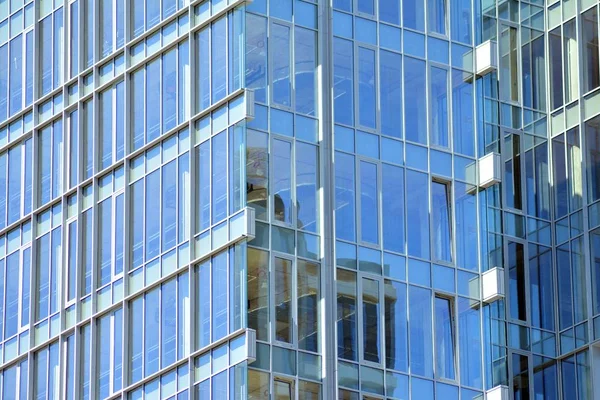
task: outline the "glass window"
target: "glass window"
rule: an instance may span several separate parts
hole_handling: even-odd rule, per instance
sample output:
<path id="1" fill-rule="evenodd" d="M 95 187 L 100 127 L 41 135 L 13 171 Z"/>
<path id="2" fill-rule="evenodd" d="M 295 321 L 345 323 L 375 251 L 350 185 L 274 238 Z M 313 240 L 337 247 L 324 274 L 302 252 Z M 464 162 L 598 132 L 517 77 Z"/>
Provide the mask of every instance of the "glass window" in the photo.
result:
<path id="1" fill-rule="evenodd" d="M 227 26 L 225 18 L 221 18 L 212 24 L 211 37 L 211 68 L 212 102 L 214 103 L 225 97 L 227 93 Z"/>
<path id="2" fill-rule="evenodd" d="M 481 323 L 480 311 L 472 306 L 472 300 L 464 298 L 458 298 L 458 328 L 459 332 L 458 336 L 460 353 L 460 378 L 462 383 L 471 387 L 478 388 L 483 388 L 483 368 L 481 356 L 482 348 L 482 341 L 479 333 L 472 334 L 479 331 Z"/>
<path id="3" fill-rule="evenodd" d="M 297 228 L 306 230 L 317 233 L 319 229 L 318 212 L 318 194 L 319 184 L 318 177 L 319 173 L 318 162 L 318 148 L 315 146 L 300 142 L 296 142 L 296 199 L 297 221 Z"/>
<path id="4" fill-rule="evenodd" d="M 247 132 L 247 148 L 246 152 L 247 164 L 246 168 L 247 174 L 247 199 L 248 205 L 254 208 L 256 213 L 255 216 L 257 219 L 264 220 L 268 219 L 268 203 L 267 199 L 269 167 L 268 166 L 268 134 L 248 129 Z"/>
<path id="5" fill-rule="evenodd" d="M 161 84 L 160 67 L 161 69 L 160 59 L 157 59 L 146 66 L 146 121 L 146 143 L 150 142 L 158 137 L 161 133 L 160 114 L 160 95 Z"/>
<path id="6" fill-rule="evenodd" d="M 392 369 L 405 372 L 408 372 L 408 353 L 407 302 L 406 297 L 407 293 L 406 284 L 390 280 L 386 280 L 384 285 L 385 307 L 385 327 L 386 367 Z"/>
<path id="7" fill-rule="evenodd" d="M 269 325 L 269 272 L 268 253 L 264 251 L 252 248 L 248 248 L 248 310 L 248 326 L 256 331 L 258 340 L 268 341 L 269 335 L 268 329 Z"/>
<path id="8" fill-rule="evenodd" d="M 545 82 L 545 70 L 546 60 L 544 46 L 544 37 L 541 35 L 528 43 L 524 44 L 522 48 L 522 60 L 523 104 L 527 107 L 542 110 L 546 110 L 546 100 L 547 94 Z"/>
<path id="9" fill-rule="evenodd" d="M 402 80 L 401 82 L 402 71 L 401 54 L 380 50 L 380 84 L 379 88 L 380 92 L 381 122 L 381 133 L 387 135 L 399 138 L 402 138 Z"/>
<path id="10" fill-rule="evenodd" d="M 563 35 L 564 71 L 565 87 L 564 91 L 565 95 L 565 103 L 569 103 L 578 97 L 579 90 L 578 53 L 576 21 L 573 19 L 563 25 Z"/>
<path id="11" fill-rule="evenodd" d="M 23 84 L 22 79 L 24 58 L 22 52 L 22 46 L 23 36 L 20 35 L 10 41 L 10 66 L 9 71 L 10 91 L 9 89 L 10 97 L 10 110 L 9 114 L 13 115 L 22 108 L 23 95 Z"/>
<path id="12" fill-rule="evenodd" d="M 267 19 L 257 15 L 248 13 L 246 16 L 246 47 L 246 58 L 245 62 L 246 74 L 245 81 L 247 88 L 255 90 L 255 100 L 259 102 L 266 102 L 267 98 L 266 92 L 267 82 Z"/>
<path id="13" fill-rule="evenodd" d="M 554 309 L 555 305 L 553 291 L 552 256 L 551 248 L 530 244 L 529 247 L 529 285 L 532 326 L 549 330 L 554 330 Z"/>
<path id="14" fill-rule="evenodd" d="M 378 177 L 377 164 L 370 163 L 361 160 L 359 164 L 360 178 L 360 211 L 361 241 L 377 244 L 379 241 L 379 229 L 378 214 L 379 204 Z"/>
<path id="15" fill-rule="evenodd" d="M 429 192 L 429 177 L 425 174 L 410 170 L 406 170 L 406 177 L 407 228 L 408 254 L 414 256 L 428 259 L 430 255 L 429 210 L 428 204 Z"/>
<path id="16" fill-rule="evenodd" d="M 320 291 L 320 265 L 301 260 L 297 260 L 297 298 L 298 304 L 297 308 L 298 322 L 298 348 L 314 352 L 319 352 L 319 313 Z"/>
<path id="17" fill-rule="evenodd" d="M 522 205 L 523 194 L 522 189 L 522 175 L 521 139 L 520 135 L 512 134 L 505 134 L 504 143 L 504 152 L 505 174 L 506 183 L 504 185 L 506 193 L 506 206 L 520 210 L 522 210 Z"/>
<path id="18" fill-rule="evenodd" d="M 381 341 L 380 322 L 380 313 L 379 282 L 371 279 L 362 278 L 362 285 L 363 337 L 363 360 L 377 363 L 381 363 L 380 354 Z"/>
<path id="19" fill-rule="evenodd" d="M 411 58 L 405 56 L 404 63 L 404 85 L 405 93 L 410 93 L 411 101 L 404 102 L 405 126 L 405 135 L 407 140 L 425 144 L 427 140 L 426 100 L 426 86 L 424 73 L 426 66 L 424 61 Z"/>
<path id="20" fill-rule="evenodd" d="M 436 373 L 437 377 L 451 380 L 455 380 L 455 340 L 453 304 L 449 298 L 435 296 L 435 337 Z"/>
<path id="21" fill-rule="evenodd" d="M 452 224 L 451 201 L 451 188 L 449 184 L 435 181 L 433 180 L 431 190 L 432 218 L 433 228 L 432 237 L 434 253 L 435 260 L 452 262 Z"/>
<path id="22" fill-rule="evenodd" d="M 176 48 L 162 55 L 162 132 L 166 132 L 174 128 L 177 124 L 177 55 Z"/>
<path id="23" fill-rule="evenodd" d="M 292 291 L 292 281 L 293 277 L 292 270 L 292 262 L 286 259 L 275 257 L 274 262 L 274 275 L 275 283 L 274 287 L 275 313 L 275 339 L 282 342 L 293 343 L 293 332 L 292 303 L 293 296 Z"/>
<path id="24" fill-rule="evenodd" d="M 428 25 L 429 31 L 445 35 L 447 28 L 446 5 L 446 0 L 428 0 Z"/>
<path id="25" fill-rule="evenodd" d="M 228 297 L 228 256 L 226 252 L 223 252 L 212 258 L 212 284 L 211 288 L 212 298 L 212 320 L 211 324 L 212 328 L 212 340 L 215 341 L 225 337 L 228 333 L 228 305 L 227 301 Z"/>
<path id="26" fill-rule="evenodd" d="M 515 102 L 519 101 L 519 80 L 518 57 L 518 41 L 517 28 L 509 26 L 501 25 L 500 40 L 499 46 L 500 50 L 500 83 L 501 81 L 500 95 L 501 99 Z"/>
<path id="27" fill-rule="evenodd" d="M 399 25 L 400 23 L 400 0 L 379 0 L 379 19 L 384 22 L 387 22 L 392 24 Z"/>
<path id="28" fill-rule="evenodd" d="M 212 138 L 212 150 L 211 154 L 212 160 L 212 187 L 212 223 L 214 224 L 224 219 L 227 215 L 227 142 L 227 132 L 224 131 Z"/>
<path id="29" fill-rule="evenodd" d="M 317 101 L 316 97 L 317 77 L 316 72 L 317 64 L 316 57 L 317 59 L 316 32 L 311 30 L 298 27 L 294 27 L 294 49 L 295 97 L 295 108 L 297 112 L 310 115 L 316 115 L 316 111 Z"/>
<path id="30" fill-rule="evenodd" d="M 423 0 L 402 0 L 403 8 L 403 24 L 405 27 L 421 31 L 424 31 L 425 25 L 425 9 Z"/>
<path id="31" fill-rule="evenodd" d="M 195 276 L 196 276 L 196 286 L 198 289 L 197 305 L 196 330 L 196 348 L 201 348 L 209 344 L 211 335 L 210 326 L 211 293 L 210 262 L 206 261 L 198 266 Z"/>
<path id="32" fill-rule="evenodd" d="M 352 241 L 355 241 L 355 172 L 354 157 L 340 152 L 336 152 L 335 157 L 335 184 L 336 212 L 335 216 L 336 222 L 336 238 Z"/>
<path id="33" fill-rule="evenodd" d="M 375 84 L 376 82 L 375 51 L 366 48 L 358 47 L 358 96 L 359 124 L 363 126 L 376 129 L 376 104 L 377 106 Z"/>
<path id="34" fill-rule="evenodd" d="M 352 42 L 334 37 L 333 55 L 334 59 L 334 83 L 334 118 L 336 123 L 351 125 L 354 123 L 353 104 L 353 46 Z"/>
<path id="35" fill-rule="evenodd" d="M 513 394 L 515 399 L 523 399 L 529 397 L 529 357 L 527 356 L 514 353 L 512 356 L 512 365 L 513 375 L 512 379 L 513 385 Z"/>
<path id="36" fill-rule="evenodd" d="M 274 23 L 271 27 L 271 41 L 273 50 L 277 56 L 273 58 L 273 64 L 272 68 L 273 74 L 272 80 L 273 92 L 273 102 L 285 106 L 291 106 L 291 63 L 290 59 L 291 55 L 290 42 L 290 28 L 286 26 Z"/>
<path id="37" fill-rule="evenodd" d="M 283 140 L 273 139 L 272 143 L 273 165 L 273 186 L 274 220 L 288 224 L 292 224 L 293 215 L 292 206 L 291 179 L 291 143 Z"/>
<path id="38" fill-rule="evenodd" d="M 404 194 L 404 169 L 386 164 L 382 164 L 382 207 L 383 241 L 384 249 L 398 252 L 405 253 L 405 218 L 404 209 L 405 205 Z"/>
<path id="39" fill-rule="evenodd" d="M 587 157 L 586 163 L 587 167 L 587 174 L 588 184 L 587 188 L 588 192 L 588 198 L 590 203 L 600 199 L 600 117 L 596 117 L 585 122 Z"/>
<path id="40" fill-rule="evenodd" d="M 357 307 L 356 300 L 357 292 L 356 273 L 341 269 L 337 269 L 337 325 L 338 357 L 344 359 L 357 361 L 357 355 L 358 339 L 357 334 Z"/>
<path id="41" fill-rule="evenodd" d="M 600 65 L 599 50 L 598 27 L 598 14 L 597 7 L 593 7 L 582 14 L 582 29 L 583 51 L 583 60 L 582 60 L 584 67 L 583 71 L 584 89 L 585 92 L 593 90 L 600 85 Z"/>
<path id="42" fill-rule="evenodd" d="M 472 42 L 471 32 L 472 28 L 472 14 L 471 1 L 467 0 L 453 0 L 448 2 L 450 7 L 451 29 L 452 39 L 467 44 L 471 44 Z"/>
<path id="43" fill-rule="evenodd" d="M 453 139 L 454 152 L 473 157 L 475 154 L 475 133 L 473 124 L 474 120 L 473 101 L 474 93 L 473 84 L 464 80 L 464 72 L 453 68 L 452 73 L 452 117 Z"/>
<path id="44" fill-rule="evenodd" d="M 431 99 L 430 104 L 430 127 L 431 133 L 430 140 L 430 144 L 448 148 L 450 146 L 448 132 L 448 75 L 447 70 L 436 67 L 430 67 L 430 74 Z"/>
<path id="45" fill-rule="evenodd" d="M 410 360 L 411 373 L 428 377 L 433 377 L 433 352 L 432 345 L 433 341 L 432 310 L 432 296 L 430 290 L 413 286 L 409 286 L 409 322 L 411 343 L 410 350 Z"/>
<path id="46" fill-rule="evenodd" d="M 559 26 L 548 33 L 549 49 L 549 66 L 550 70 L 549 74 L 550 78 L 551 108 L 555 109 L 563 105 L 563 83 L 562 60 L 562 47 L 561 27 Z"/>
<path id="47" fill-rule="evenodd" d="M 527 321 L 527 315 L 525 269 L 525 261 L 524 248 L 523 244 L 514 242 L 508 242 L 508 252 L 509 286 L 510 295 L 509 299 L 510 315 L 511 318 L 520 320 Z"/>

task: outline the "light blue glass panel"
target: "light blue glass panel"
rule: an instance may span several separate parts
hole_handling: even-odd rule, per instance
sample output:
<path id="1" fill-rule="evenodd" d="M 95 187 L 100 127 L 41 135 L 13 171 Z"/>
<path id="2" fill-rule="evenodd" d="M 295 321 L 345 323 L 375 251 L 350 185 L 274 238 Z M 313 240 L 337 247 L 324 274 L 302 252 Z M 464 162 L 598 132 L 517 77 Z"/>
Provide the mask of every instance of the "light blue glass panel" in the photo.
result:
<path id="1" fill-rule="evenodd" d="M 335 175 L 336 221 L 336 238 L 352 241 L 355 241 L 355 172 L 354 157 L 336 151 L 335 158 Z"/>
<path id="2" fill-rule="evenodd" d="M 403 44 L 403 48 L 406 54 L 420 57 L 425 58 L 425 36 L 421 34 L 406 30 L 403 30 L 403 37 L 404 41 Z"/>
<path id="3" fill-rule="evenodd" d="M 176 126 L 177 122 L 177 51 L 174 49 L 162 55 L 162 131 L 167 132 Z"/>
<path id="4" fill-rule="evenodd" d="M 430 244 L 428 199 L 429 197 L 429 180 L 427 174 L 406 170 L 407 216 L 407 223 L 408 229 L 407 233 L 408 245 L 408 254 L 414 256 L 420 257 L 428 259 L 430 254 Z"/>
<path id="5" fill-rule="evenodd" d="M 48 93 L 53 89 L 52 60 L 53 49 L 52 44 L 52 31 L 53 33 L 52 25 L 53 19 L 51 14 L 40 22 L 40 37 L 41 52 L 40 66 L 41 64 L 40 88 L 42 96 Z"/>
<path id="6" fill-rule="evenodd" d="M 402 139 L 402 81 L 401 83 L 402 70 L 401 55 L 381 50 L 380 53 L 380 93 L 381 133 Z"/>
<path id="7" fill-rule="evenodd" d="M 316 113 L 316 70 L 317 66 L 316 59 L 316 32 L 307 29 L 296 27 L 294 31 L 295 87 L 295 105 L 296 111 L 305 114 L 314 116 Z M 295 2 L 297 4 L 302 2 Z"/>
<path id="8" fill-rule="evenodd" d="M 161 134 L 160 113 L 157 111 L 160 110 L 161 88 L 160 59 L 157 59 L 147 65 L 146 70 L 146 143 L 147 143 L 157 138 Z"/>
<path id="9" fill-rule="evenodd" d="M 432 333 L 433 329 L 432 324 L 432 315 L 431 292 L 427 289 L 411 286 L 409 288 L 409 320 L 411 344 L 410 352 L 411 368 L 411 372 L 417 375 L 429 377 L 433 377 L 433 364 Z M 426 392 L 418 392 L 423 394 Z"/>
<path id="10" fill-rule="evenodd" d="M 353 112 L 353 48 L 352 42 L 337 38 L 334 38 L 333 54 L 334 58 L 334 119 L 336 123 L 340 123 L 348 125 L 352 125 L 354 121 Z"/>
<path id="11" fill-rule="evenodd" d="M 319 171 L 318 166 L 318 152 L 316 146 L 311 145 L 300 142 L 296 142 L 296 193 L 297 223 L 299 229 L 303 229 L 312 232 L 318 232 L 318 200 L 317 196 Z"/>
<path id="12" fill-rule="evenodd" d="M 379 136 L 377 135 L 361 131 L 356 131 L 356 137 L 357 153 L 371 158 L 378 159 L 379 157 Z"/>
<path id="13" fill-rule="evenodd" d="M 433 181 L 431 184 L 432 231 L 434 259 L 441 261 L 452 262 L 452 226 L 451 203 L 451 188 L 449 184 Z"/>
<path id="14" fill-rule="evenodd" d="M 430 74 L 430 144 L 442 147 L 449 148 L 448 121 L 448 73 L 445 69 L 434 67 L 430 67 Z"/>
<path id="15" fill-rule="evenodd" d="M 379 24 L 379 33 L 380 47 L 387 48 L 398 51 L 401 51 L 401 38 L 402 33 L 401 29 L 390 26 L 383 24 Z M 381 14 L 381 8 L 380 11 Z"/>
<path id="16" fill-rule="evenodd" d="M 361 13 L 365 13 L 370 15 L 374 15 L 375 11 L 375 7 L 374 0 L 357 0 L 357 11 Z"/>
<path id="17" fill-rule="evenodd" d="M 197 306 L 198 310 L 197 325 L 197 348 L 202 348 L 210 343 L 211 325 L 210 315 L 211 303 L 210 293 L 211 281 L 210 275 L 211 271 L 210 262 L 206 262 L 198 266 L 198 271 L 196 274 L 198 293 L 199 293 Z"/>
<path id="18" fill-rule="evenodd" d="M 155 216 L 157 210 L 160 210 L 160 183 L 160 169 L 150 174 L 146 177 L 145 221 L 145 252 L 146 260 L 149 260 L 160 253 L 160 219 Z"/>
<path id="19" fill-rule="evenodd" d="M 355 24 L 356 40 L 362 42 L 374 45 L 377 45 L 377 23 L 373 21 L 367 19 L 356 17 L 355 20 Z"/>
<path id="20" fill-rule="evenodd" d="M 285 106 L 291 106 L 291 64 L 290 33 L 290 28 L 286 26 L 277 24 L 271 25 L 271 41 L 273 50 L 278 56 L 274 58 L 272 67 L 273 75 L 272 80 L 273 90 L 273 102 Z"/>
<path id="21" fill-rule="evenodd" d="M 406 284 L 389 280 L 385 280 L 385 327 L 386 349 L 386 367 L 394 370 L 408 372 L 408 331 L 407 308 L 407 293 Z M 388 385 L 392 382 L 388 381 Z"/>
<path id="22" fill-rule="evenodd" d="M 352 15 L 335 11 L 333 13 L 333 34 L 336 36 L 340 36 L 345 38 L 352 39 L 353 37 L 353 19 Z"/>
<path id="23" fill-rule="evenodd" d="M 425 25 L 425 9 L 423 0 L 405 0 L 401 3 L 403 4 L 403 8 L 402 12 L 403 16 L 403 26 L 420 31 L 424 31 Z"/>
<path id="24" fill-rule="evenodd" d="M 375 85 L 376 79 L 375 68 L 375 51 L 368 49 L 359 47 L 358 52 L 358 58 L 359 94 L 359 124 L 371 128 L 376 128 L 376 92 Z"/>
<path id="25" fill-rule="evenodd" d="M 161 304 L 161 368 L 164 368 L 176 361 L 177 357 L 176 345 L 177 333 L 177 314 L 175 311 L 177 308 L 177 295 L 176 291 L 177 287 L 177 279 L 172 279 L 162 285 L 161 294 L 162 299 Z"/>
<path id="26" fill-rule="evenodd" d="M 212 187 L 212 224 L 219 222 L 227 216 L 227 158 L 227 132 L 225 131 L 213 137 L 212 142 Z"/>
<path id="27" fill-rule="evenodd" d="M 404 103 L 406 139 L 425 144 L 427 140 L 426 100 L 425 73 L 425 62 L 411 58 L 405 56 L 404 63 L 404 79 L 405 93 L 411 93 L 411 101 Z"/>
<path id="28" fill-rule="evenodd" d="M 251 14 L 246 14 L 246 58 L 245 63 L 246 71 L 246 75 L 245 79 L 247 88 L 255 90 L 255 100 L 259 102 L 267 102 L 267 96 L 266 90 L 267 84 L 267 20 L 265 18 Z"/>
<path id="29" fill-rule="evenodd" d="M 460 182 L 455 182 L 454 197 L 454 205 L 456 226 L 455 228 L 456 234 L 456 258 L 457 266 L 466 269 L 475 270 L 479 269 L 478 262 L 477 248 L 472 244 L 477 243 L 477 214 L 476 197 L 473 191 L 474 187 Z"/>
<path id="30" fill-rule="evenodd" d="M 404 172 L 402 168 L 391 166 L 392 165 L 382 164 L 382 185 L 383 229 L 383 243 L 384 249 L 404 253 L 405 251 L 405 244 L 404 225 L 405 221 L 404 214 Z"/>
<path id="31" fill-rule="evenodd" d="M 275 220 L 289 224 L 292 224 L 292 216 L 291 179 L 291 143 L 284 141 L 275 139 L 272 143 L 273 161 L 273 184 Z"/>
<path id="32" fill-rule="evenodd" d="M 473 22 L 472 21 L 473 16 L 472 14 L 471 1 L 467 0 L 449 0 L 450 10 L 450 19 L 452 39 L 467 44 L 471 44 L 472 40 L 471 31 Z"/>
<path id="33" fill-rule="evenodd" d="M 10 87 L 9 91 L 10 95 L 10 115 L 13 115 L 22 108 L 23 92 L 22 74 L 23 72 L 22 35 L 20 35 L 10 41 L 10 45 L 11 65 L 9 69 L 10 75 L 9 73 Z"/>
<path id="34" fill-rule="evenodd" d="M 361 187 L 360 191 L 361 195 L 361 240 L 375 244 L 379 243 L 379 225 L 378 221 L 379 199 L 377 165 L 371 163 L 360 161 L 360 183 Z"/>
<path id="35" fill-rule="evenodd" d="M 384 22 L 386 22 L 397 25 L 400 25 L 400 0 L 379 0 L 379 19 Z M 380 25 L 380 28 L 384 25 Z"/>
<path id="36" fill-rule="evenodd" d="M 212 24 L 211 37 L 211 66 L 212 102 L 214 103 L 220 100 L 226 96 L 227 92 L 227 26 L 225 18 L 221 18 Z"/>
<path id="37" fill-rule="evenodd" d="M 159 303 L 159 289 L 157 288 L 147 293 L 144 297 L 144 306 L 145 310 L 144 315 L 145 322 L 144 337 L 144 376 L 148 376 L 159 370 L 159 329 L 160 331 L 159 319 L 156 314 L 160 310 Z"/>

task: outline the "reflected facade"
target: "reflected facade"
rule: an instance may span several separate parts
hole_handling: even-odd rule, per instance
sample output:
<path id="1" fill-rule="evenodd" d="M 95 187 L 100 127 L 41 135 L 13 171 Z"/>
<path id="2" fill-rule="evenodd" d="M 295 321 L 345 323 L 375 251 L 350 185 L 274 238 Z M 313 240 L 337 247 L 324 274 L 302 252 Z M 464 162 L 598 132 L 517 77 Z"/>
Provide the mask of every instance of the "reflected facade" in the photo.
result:
<path id="1" fill-rule="evenodd" d="M 484 400 L 497 390 L 510 399 L 591 400 L 600 399 L 600 2 L 589 0 L 0 0 L 0 399 L 392 400 Z"/>

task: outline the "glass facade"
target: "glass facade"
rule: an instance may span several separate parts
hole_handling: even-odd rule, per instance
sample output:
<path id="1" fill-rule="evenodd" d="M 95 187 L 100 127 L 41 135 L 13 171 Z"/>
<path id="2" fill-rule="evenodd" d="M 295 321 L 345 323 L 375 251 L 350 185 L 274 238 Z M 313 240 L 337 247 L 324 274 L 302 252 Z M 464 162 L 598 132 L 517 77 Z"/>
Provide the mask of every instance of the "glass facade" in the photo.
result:
<path id="1" fill-rule="evenodd" d="M 501 393 L 503 399 L 596 400 L 600 397 L 600 2 L 589 0 L 0 0 L 0 399 L 396 400 L 481 400 Z"/>

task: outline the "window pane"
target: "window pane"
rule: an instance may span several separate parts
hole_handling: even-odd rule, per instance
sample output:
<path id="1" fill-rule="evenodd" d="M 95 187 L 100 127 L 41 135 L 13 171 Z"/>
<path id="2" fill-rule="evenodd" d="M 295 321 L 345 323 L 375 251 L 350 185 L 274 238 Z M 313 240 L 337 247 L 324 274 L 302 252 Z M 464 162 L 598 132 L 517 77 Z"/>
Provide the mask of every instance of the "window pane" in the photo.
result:
<path id="1" fill-rule="evenodd" d="M 404 83 L 405 93 L 409 93 L 411 97 L 411 101 L 404 102 L 405 124 L 406 139 L 416 142 L 425 144 L 427 141 L 426 101 L 426 88 L 424 71 L 426 67 L 425 62 L 407 57 L 405 57 L 404 68 Z"/>
<path id="2" fill-rule="evenodd" d="M 368 49 L 359 47 L 358 56 L 359 103 L 359 124 L 371 128 L 376 128 L 376 99 L 375 84 L 376 80 L 375 71 L 375 51 Z"/>
<path id="3" fill-rule="evenodd" d="M 352 272 L 340 269 L 337 269 L 337 323 L 338 357 L 344 359 L 357 361 L 357 355 L 358 341 L 357 332 L 357 313 L 356 297 L 357 293 L 356 282 L 356 274 Z"/>
<path id="4" fill-rule="evenodd" d="M 144 297 L 144 306 L 145 310 L 144 317 L 145 322 L 144 339 L 144 376 L 148 376 L 158 371 L 159 369 L 159 331 L 160 327 L 159 323 L 159 319 L 157 315 L 159 309 L 159 289 L 157 288 L 147 293 Z"/>
<path id="5" fill-rule="evenodd" d="M 266 102 L 267 98 L 266 92 L 267 82 L 267 19 L 248 12 L 246 15 L 246 58 L 245 62 L 246 74 L 245 81 L 247 88 L 255 90 L 255 100 L 259 102 Z"/>
<path id="6" fill-rule="evenodd" d="M 435 260 L 452 262 L 452 226 L 451 221 L 452 219 L 450 199 L 451 193 L 450 185 L 448 184 L 433 181 L 431 185 L 431 199 L 433 231 L 432 234 L 434 256 Z"/>
<path id="7" fill-rule="evenodd" d="M 248 248 L 248 311 L 248 326 L 256 331 L 258 341 L 259 340 L 267 341 L 269 337 L 269 274 L 268 253 L 264 251 L 252 248 Z"/>
<path id="8" fill-rule="evenodd" d="M 378 215 L 378 186 L 377 165 L 371 163 L 360 161 L 360 175 L 361 195 L 360 199 L 361 203 L 361 240 L 367 242 L 377 244 L 379 241 L 378 230 L 379 232 Z"/>
<path id="9" fill-rule="evenodd" d="M 292 224 L 292 209 L 291 186 L 291 143 L 285 141 L 274 139 L 272 143 L 273 165 L 274 216 L 275 220 L 289 224 Z"/>
<path id="10" fill-rule="evenodd" d="M 455 380 L 455 365 L 454 321 L 451 301 L 445 298 L 437 297 L 435 299 L 435 325 L 436 323 L 435 338 L 436 366 L 436 375 L 442 378 Z"/>
<path id="11" fill-rule="evenodd" d="M 400 371 L 408 372 L 408 343 L 406 285 L 395 281 L 385 280 L 385 330 L 386 352 L 386 367 Z"/>
<path id="12" fill-rule="evenodd" d="M 425 9 L 423 0 L 402 0 L 403 8 L 403 25 L 408 28 L 415 29 L 420 31 L 424 31 L 424 25 Z"/>
<path id="13" fill-rule="evenodd" d="M 380 50 L 380 82 L 381 132 L 386 135 L 402 138 L 402 81 L 401 83 L 402 72 L 401 55 L 394 53 Z"/>
<path id="14" fill-rule="evenodd" d="M 316 32 L 311 30 L 298 27 L 295 27 L 294 33 L 295 85 L 295 105 L 296 111 L 302 113 L 310 115 L 316 115 L 316 70 L 317 66 L 316 57 Z"/>
<path id="15" fill-rule="evenodd" d="M 289 343 L 292 343 L 293 339 L 292 301 L 292 280 L 293 278 L 291 261 L 276 257 L 275 260 L 275 317 L 276 321 L 275 326 L 275 330 L 276 340 Z"/>
<path id="16" fill-rule="evenodd" d="M 432 343 L 433 339 L 431 292 L 427 289 L 411 286 L 409 287 L 409 317 L 411 344 L 410 352 L 411 368 L 411 372 L 422 376 L 433 377 L 433 358 Z"/>
<path id="17" fill-rule="evenodd" d="M 335 174 L 336 222 L 336 237 L 340 239 L 355 241 L 355 174 L 354 157 L 340 152 L 336 152 L 335 157 Z"/>
<path id="18" fill-rule="evenodd" d="M 404 185 L 404 169 L 384 164 L 382 166 L 382 213 L 384 217 L 382 218 L 383 228 L 383 244 L 385 249 L 403 253 L 405 253 L 405 244 Z"/>
<path id="19" fill-rule="evenodd" d="M 428 259 L 430 255 L 430 244 L 428 199 L 429 195 L 428 191 L 429 181 L 427 174 L 406 170 L 406 178 L 407 226 L 408 254 L 419 257 Z"/>
<path id="20" fill-rule="evenodd" d="M 271 42 L 273 46 L 273 50 L 277 55 L 273 60 L 273 75 L 272 79 L 273 91 L 273 102 L 279 104 L 286 106 L 291 106 L 291 84 L 290 73 L 291 69 L 290 60 L 291 55 L 290 48 L 290 28 L 279 24 L 272 24 L 271 29 Z"/>
<path id="21" fill-rule="evenodd" d="M 296 180 L 297 224 L 298 228 L 314 232 L 318 232 L 318 201 L 317 192 L 319 187 L 318 180 L 319 169 L 318 168 L 318 151 L 316 146 L 300 142 L 296 142 Z"/>
<path id="22" fill-rule="evenodd" d="M 212 142 L 212 200 L 212 223 L 214 224 L 224 219 L 227 215 L 227 132 L 223 132 L 213 137 Z"/>
<path id="23" fill-rule="evenodd" d="M 248 187 L 246 196 L 248 205 L 255 209 L 255 218 L 261 220 L 268 220 L 268 176 L 269 172 L 268 163 L 268 134 L 248 129 L 247 132 L 247 152 L 246 156 L 247 160 L 246 164 L 247 182 Z"/>
<path id="24" fill-rule="evenodd" d="M 446 0 L 428 0 L 428 17 L 429 31 L 437 33 L 444 35 L 446 34 Z"/>
<path id="25" fill-rule="evenodd" d="M 320 299 L 320 265 L 299 260 L 298 259 L 297 276 L 298 320 L 298 347 L 303 350 L 319 352 L 319 314 L 318 307 Z"/>
<path id="26" fill-rule="evenodd" d="M 212 102 L 214 103 L 225 97 L 227 93 L 227 27 L 225 18 L 221 18 L 212 24 L 211 39 L 211 52 L 212 50 L 211 59 L 212 63 L 211 67 L 212 79 L 211 77 L 212 89 Z"/>
<path id="27" fill-rule="evenodd" d="M 598 14 L 597 7 L 593 7 L 582 14 L 582 23 L 583 49 L 584 81 L 584 91 L 586 92 L 592 90 L 600 85 L 600 65 L 599 52 L 598 29 Z"/>
<path id="28" fill-rule="evenodd" d="M 334 38 L 333 54 L 334 60 L 334 89 L 334 118 L 336 123 L 340 123 L 348 125 L 352 125 L 354 121 L 353 112 L 353 42 L 337 38 Z"/>
<path id="29" fill-rule="evenodd" d="M 522 243 L 509 242 L 508 247 L 509 286 L 510 294 L 509 302 L 510 308 L 510 317 L 514 319 L 518 319 L 523 321 L 527 321 L 525 287 L 525 275 L 524 252 L 524 247 Z"/>
<path id="30" fill-rule="evenodd" d="M 212 258 L 212 324 L 212 340 L 216 341 L 226 336 L 228 332 L 228 306 L 227 302 L 228 296 L 228 257 L 226 251 Z"/>

